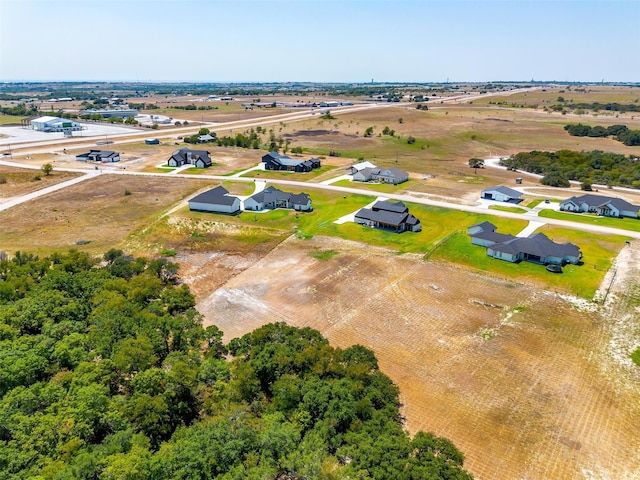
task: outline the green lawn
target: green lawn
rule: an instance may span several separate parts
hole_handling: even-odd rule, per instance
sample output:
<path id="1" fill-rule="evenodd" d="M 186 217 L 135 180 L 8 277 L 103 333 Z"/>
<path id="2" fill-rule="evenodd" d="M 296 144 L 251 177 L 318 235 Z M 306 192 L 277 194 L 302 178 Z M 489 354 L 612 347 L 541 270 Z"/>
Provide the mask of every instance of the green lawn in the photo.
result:
<path id="1" fill-rule="evenodd" d="M 586 298 L 591 299 L 595 293 L 617 253 L 629 238 L 619 236 L 597 235 L 577 230 L 554 227 L 547 225 L 540 230 L 555 242 L 570 242 L 579 246 L 583 255 L 583 265 L 565 265 L 563 274 L 554 274 L 547 271 L 544 266 L 526 262 L 512 263 L 487 256 L 485 247 L 472 245 L 467 233 L 457 233 L 437 248 L 430 258 L 435 259 L 442 259 L 511 279 L 540 284 L 545 288 L 573 294 Z"/>
<path id="2" fill-rule="evenodd" d="M 179 172 L 179 174 L 191 174 L 189 175 L 197 174 L 195 175 L 202 174 L 210 174 L 209 170 L 205 168 L 200 168 L 192 167 L 187 169 L 186 169 Z M 211 166 L 217 166 L 220 164 L 213 162 Z"/>
<path id="3" fill-rule="evenodd" d="M 490 205 L 489 208 L 490 209 L 509 212 L 514 213 L 525 213 L 528 211 L 524 209 L 519 207 L 511 207 L 496 205 Z"/>
<path id="4" fill-rule="evenodd" d="M 548 218 L 558 219 L 603 226 L 611 227 L 633 231 L 640 231 L 640 219 L 622 218 L 615 218 L 599 216 L 592 214 L 583 214 L 560 212 L 548 209 L 539 211 L 538 216 Z"/>
<path id="5" fill-rule="evenodd" d="M 0 114 L 0 125 L 9 125 L 14 124 L 19 126 L 23 117 L 21 116 L 8 115 Z"/>
<path id="6" fill-rule="evenodd" d="M 242 175 L 242 177 L 253 178 L 280 179 L 284 179 L 296 181 L 304 181 L 312 179 L 339 167 L 329 165 L 325 165 L 310 172 L 301 173 L 284 171 L 274 171 L 254 170 Z"/>
<path id="7" fill-rule="evenodd" d="M 538 205 L 543 202 L 543 199 L 537 199 L 535 200 L 534 200 L 525 206 L 532 209 Z"/>

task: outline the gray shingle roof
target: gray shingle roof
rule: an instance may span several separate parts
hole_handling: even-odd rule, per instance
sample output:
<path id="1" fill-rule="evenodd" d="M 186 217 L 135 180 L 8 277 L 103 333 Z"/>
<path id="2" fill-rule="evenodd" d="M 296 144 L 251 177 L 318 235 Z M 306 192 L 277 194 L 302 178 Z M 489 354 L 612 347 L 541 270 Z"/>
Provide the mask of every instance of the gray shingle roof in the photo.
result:
<path id="1" fill-rule="evenodd" d="M 227 205 L 232 205 L 237 198 L 237 197 L 227 195 L 229 193 L 223 186 L 217 186 L 217 187 L 202 193 L 193 198 L 188 201 L 191 202 L 214 204 Z"/>
<path id="2" fill-rule="evenodd" d="M 379 210 L 393 212 L 402 213 L 406 213 L 408 210 L 405 204 L 400 201 L 393 203 L 385 201 L 378 201 L 372 206 L 372 210 L 375 211 Z"/>
<path id="3" fill-rule="evenodd" d="M 512 198 L 520 198 L 523 194 L 520 192 L 505 186 L 495 186 L 483 190 L 482 192 L 491 191 L 496 191 Z"/>
<path id="4" fill-rule="evenodd" d="M 579 257 L 581 252 L 576 245 L 569 243 L 559 244 L 552 241 L 542 233 L 538 233 L 529 237 L 523 238 L 515 237 L 503 243 L 494 244 L 491 248 L 496 251 L 515 254 L 520 252 L 541 257 L 547 257 L 551 256 L 561 258 L 566 256 Z"/>

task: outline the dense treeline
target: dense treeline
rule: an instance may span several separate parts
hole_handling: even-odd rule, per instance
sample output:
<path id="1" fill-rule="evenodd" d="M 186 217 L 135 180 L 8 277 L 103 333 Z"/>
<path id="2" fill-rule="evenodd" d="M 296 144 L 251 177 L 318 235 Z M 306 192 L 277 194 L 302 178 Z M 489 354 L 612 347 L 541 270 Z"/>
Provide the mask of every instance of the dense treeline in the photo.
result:
<path id="1" fill-rule="evenodd" d="M 27 107 L 25 103 L 21 103 L 16 106 L 10 107 L 0 107 L 0 113 L 5 115 L 22 116 L 31 116 L 39 114 L 38 109 L 33 106 Z"/>
<path id="2" fill-rule="evenodd" d="M 580 152 L 568 150 L 562 150 L 554 152 L 539 151 L 521 152 L 501 160 L 500 164 L 510 169 L 521 170 L 536 174 L 543 175 L 541 182 L 546 185 L 557 186 L 569 186 L 569 180 L 575 180 L 587 184 L 601 184 L 611 186 L 622 186 L 640 189 L 640 162 L 638 162 L 637 157 L 594 150 Z"/>
<path id="3" fill-rule="evenodd" d="M 110 250 L 99 263 L 86 254 L 75 251 L 42 259 L 21 253 L 0 259 L 0 480 L 42 479 L 341 479 L 471 479 L 463 469 L 463 456 L 449 440 L 420 432 L 412 440 L 402 428 L 397 389 L 379 369 L 374 354 L 362 346 L 335 350 L 317 331 L 271 324 L 224 345 L 217 327 L 203 328 L 190 291 L 176 282 L 177 265 L 161 259 L 149 261 Z"/>
<path id="4" fill-rule="evenodd" d="M 607 103 L 593 102 L 589 103 L 579 102 L 580 103 L 572 102 L 565 102 L 563 98 L 560 104 L 554 105 L 550 108 L 559 107 L 555 109 L 563 110 L 561 109 L 579 110 L 606 111 L 611 111 L 623 113 L 628 112 L 640 112 L 640 104 L 636 103 L 623 103 L 611 102 Z"/>
<path id="5" fill-rule="evenodd" d="M 640 130 L 631 130 L 625 125 L 612 125 L 608 127 L 598 126 L 592 127 L 588 125 L 584 125 L 579 123 L 580 124 L 575 124 L 565 125 L 564 129 L 571 135 L 582 137 L 586 136 L 591 137 L 608 137 L 610 136 L 628 146 L 640 146 Z"/>

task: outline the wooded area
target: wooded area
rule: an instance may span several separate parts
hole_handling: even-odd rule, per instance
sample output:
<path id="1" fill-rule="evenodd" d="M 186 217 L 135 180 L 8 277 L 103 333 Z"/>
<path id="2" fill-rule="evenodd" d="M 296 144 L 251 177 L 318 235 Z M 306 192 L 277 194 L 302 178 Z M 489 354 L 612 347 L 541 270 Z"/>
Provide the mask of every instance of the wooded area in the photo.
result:
<path id="1" fill-rule="evenodd" d="M 584 125 L 579 123 L 580 124 L 575 124 L 565 125 L 564 129 L 572 136 L 577 136 L 582 137 L 586 136 L 591 137 L 608 137 L 610 136 L 628 146 L 636 146 L 640 145 L 640 130 L 631 130 L 625 125 L 612 125 L 608 127 L 598 126 L 592 127 L 588 125 Z"/>
<path id="2" fill-rule="evenodd" d="M 500 164 L 508 168 L 543 175 L 541 182 L 546 185 L 568 187 L 570 179 L 587 184 L 600 184 L 610 186 L 621 186 L 635 188 L 640 188 L 640 164 L 634 156 L 628 156 L 596 150 L 579 152 L 568 150 L 560 150 L 555 152 L 537 151 L 521 152 L 501 160 Z"/>
<path id="3" fill-rule="evenodd" d="M 331 347 L 318 331 L 272 323 L 223 346 L 221 331 L 213 325 L 203 330 L 192 293 L 177 281 L 177 265 L 163 259 L 151 260 L 130 257 L 112 249 L 99 261 L 82 252 L 73 251 L 44 258 L 18 252 L 12 259 L 0 259 L 0 479 L 342 479 L 471 479 L 463 467 L 463 456 L 449 440 L 420 432 L 412 440 L 402 426 L 397 387 L 379 369 L 374 353 L 358 345 L 343 350 Z"/>

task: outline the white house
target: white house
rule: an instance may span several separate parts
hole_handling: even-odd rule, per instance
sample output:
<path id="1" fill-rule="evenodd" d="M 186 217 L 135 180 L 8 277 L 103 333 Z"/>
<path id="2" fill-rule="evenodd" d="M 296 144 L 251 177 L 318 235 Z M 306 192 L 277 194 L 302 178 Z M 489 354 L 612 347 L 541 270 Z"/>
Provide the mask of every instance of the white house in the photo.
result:
<path id="1" fill-rule="evenodd" d="M 120 162 L 120 156 L 118 152 L 105 150 L 99 150 L 91 149 L 90 151 L 76 156 L 76 160 L 81 161 L 109 162 Z"/>
<path id="2" fill-rule="evenodd" d="M 292 209 L 298 211 L 310 211 L 313 209 L 311 199 L 309 195 L 305 193 L 294 194 L 282 191 L 272 186 L 270 186 L 246 199 L 244 202 L 244 210 L 260 211 L 266 209 L 272 209 L 279 208 Z"/>
<path id="3" fill-rule="evenodd" d="M 640 206 L 633 205 L 623 199 L 612 197 L 590 194 L 586 194 L 579 197 L 572 197 L 564 201 L 560 205 L 560 210 L 579 213 L 587 212 L 610 217 L 619 217 L 638 218 L 638 213 L 640 210 Z"/>
<path id="4" fill-rule="evenodd" d="M 509 188 L 505 186 L 495 186 L 482 190 L 481 195 L 482 199 L 498 201 L 504 202 L 519 203 L 522 199 L 522 193 L 513 189 Z"/>
<path id="5" fill-rule="evenodd" d="M 211 212 L 215 213 L 234 214 L 239 213 L 241 209 L 241 203 L 239 198 L 234 196 L 230 196 L 228 191 L 222 186 L 219 186 L 215 188 L 198 195 L 188 201 L 190 210 L 194 211 Z"/>
<path id="6" fill-rule="evenodd" d="M 30 124 L 32 129 L 36 131 L 49 132 L 79 131 L 86 128 L 80 124 L 69 119 L 63 119 L 58 117 L 44 116 L 31 120 Z"/>

